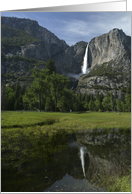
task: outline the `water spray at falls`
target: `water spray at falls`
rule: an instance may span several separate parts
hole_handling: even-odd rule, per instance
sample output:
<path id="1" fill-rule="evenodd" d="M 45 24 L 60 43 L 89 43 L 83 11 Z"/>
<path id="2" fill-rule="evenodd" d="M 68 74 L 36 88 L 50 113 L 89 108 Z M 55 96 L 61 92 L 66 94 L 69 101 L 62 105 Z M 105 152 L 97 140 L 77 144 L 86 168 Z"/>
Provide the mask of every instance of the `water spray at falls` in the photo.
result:
<path id="1" fill-rule="evenodd" d="M 84 57 L 82 69 L 82 74 L 85 74 L 89 72 L 88 67 L 88 43 L 87 45 Z"/>
<path id="2" fill-rule="evenodd" d="M 86 177 L 85 172 L 85 164 L 84 157 L 85 151 L 83 147 L 80 147 L 80 156 L 82 167 L 83 172 L 84 176 L 85 177 Z"/>

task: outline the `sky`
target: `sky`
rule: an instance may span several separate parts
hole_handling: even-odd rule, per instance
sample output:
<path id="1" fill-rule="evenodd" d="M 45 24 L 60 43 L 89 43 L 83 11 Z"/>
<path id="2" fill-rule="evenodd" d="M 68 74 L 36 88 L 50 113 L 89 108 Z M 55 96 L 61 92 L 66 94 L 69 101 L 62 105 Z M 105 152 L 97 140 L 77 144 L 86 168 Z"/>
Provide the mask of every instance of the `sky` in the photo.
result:
<path id="1" fill-rule="evenodd" d="M 80 41 L 91 42 L 89 41 L 93 38 L 101 35 L 107 33 L 114 28 L 122 29 L 126 35 L 132 36 L 131 35 L 131 12 L 1 12 L 1 16 L 14 17 L 23 18 L 27 18 L 32 20 L 36 20 L 39 24 L 39 25 L 44 27 L 56 35 L 59 39 L 64 40 L 65 40 L 68 45 L 70 46 L 75 44 Z"/>

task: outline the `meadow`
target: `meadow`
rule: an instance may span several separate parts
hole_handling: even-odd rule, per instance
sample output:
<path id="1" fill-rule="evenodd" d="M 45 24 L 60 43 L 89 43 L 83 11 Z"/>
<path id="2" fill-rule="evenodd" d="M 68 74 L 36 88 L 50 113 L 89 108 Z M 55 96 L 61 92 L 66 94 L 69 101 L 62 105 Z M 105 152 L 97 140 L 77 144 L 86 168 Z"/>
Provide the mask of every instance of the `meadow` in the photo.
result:
<path id="1" fill-rule="evenodd" d="M 2 111 L 1 114 L 1 127 L 4 128 L 14 128 L 19 127 L 21 128 L 35 126 L 43 126 L 40 128 L 44 130 L 46 129 L 50 130 L 63 128 L 64 129 L 69 129 L 76 130 L 85 129 L 106 128 L 104 129 L 117 128 L 122 128 L 124 129 L 131 128 L 131 113 L 129 112 L 122 113 L 119 115 L 115 112 L 88 112 L 90 111 L 82 112 L 63 113 L 57 112 L 59 113 L 51 112 L 34 112 L 14 111 Z"/>
<path id="2" fill-rule="evenodd" d="M 92 129 L 96 129 L 97 131 L 102 128 L 108 131 L 111 129 L 116 128 L 123 130 L 123 132 L 130 131 L 131 127 L 131 113 L 128 112 L 122 113 L 119 115 L 115 112 L 73 112 L 71 113 L 49 112 L 11 111 L 1 111 L 1 154 L 2 168 L 6 169 L 5 163 L 12 165 L 17 168 L 20 164 L 30 159 L 39 157 L 39 152 L 38 147 L 41 147 L 41 151 L 46 154 L 51 154 L 55 152 L 61 151 L 66 145 L 62 143 L 57 145 L 56 142 L 54 145 L 50 146 L 54 141 L 52 140 L 56 138 L 58 142 L 61 140 L 64 133 L 80 132 Z M 101 179 L 100 185 L 104 188 L 106 187 L 108 191 L 130 191 L 131 187 L 130 178 L 130 170 L 128 174 L 118 177 L 114 177 L 111 182 L 111 177 L 107 177 Z"/>

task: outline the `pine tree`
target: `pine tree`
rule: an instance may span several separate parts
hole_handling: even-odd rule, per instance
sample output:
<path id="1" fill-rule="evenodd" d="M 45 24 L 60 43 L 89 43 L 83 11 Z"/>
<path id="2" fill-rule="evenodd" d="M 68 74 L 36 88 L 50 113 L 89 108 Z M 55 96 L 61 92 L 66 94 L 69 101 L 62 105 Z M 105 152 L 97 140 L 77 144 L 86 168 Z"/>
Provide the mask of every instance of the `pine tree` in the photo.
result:
<path id="1" fill-rule="evenodd" d="M 6 108 L 6 95 L 5 97 L 6 86 L 5 82 L 2 82 L 1 85 L 1 110 L 5 110 Z"/>
<path id="2" fill-rule="evenodd" d="M 56 72 L 56 68 L 54 64 L 54 61 L 51 59 L 49 59 L 46 64 L 46 66 L 47 74 L 50 75 L 54 72 Z"/>
<path id="3" fill-rule="evenodd" d="M 94 106 L 95 106 L 93 101 L 91 100 L 90 99 L 89 106 L 89 110 L 92 111 L 94 110 Z"/>
<path id="4" fill-rule="evenodd" d="M 118 99 L 116 101 L 116 107 L 117 111 L 122 111 L 122 106 L 121 101 L 122 100 Z"/>

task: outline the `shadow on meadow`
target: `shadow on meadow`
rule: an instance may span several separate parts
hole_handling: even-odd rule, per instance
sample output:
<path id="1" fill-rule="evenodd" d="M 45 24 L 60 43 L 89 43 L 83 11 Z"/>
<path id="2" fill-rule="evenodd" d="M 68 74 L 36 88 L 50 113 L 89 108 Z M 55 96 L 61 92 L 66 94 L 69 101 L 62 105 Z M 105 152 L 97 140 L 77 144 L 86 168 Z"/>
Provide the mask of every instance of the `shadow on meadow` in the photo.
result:
<path id="1" fill-rule="evenodd" d="M 54 124 L 56 121 L 55 119 L 46 119 L 45 121 L 39 122 L 33 124 L 29 124 L 17 125 L 17 124 L 5 126 L 6 125 L 1 126 L 2 130 L 4 128 L 19 128 L 32 127 L 37 126 L 50 125 Z"/>

